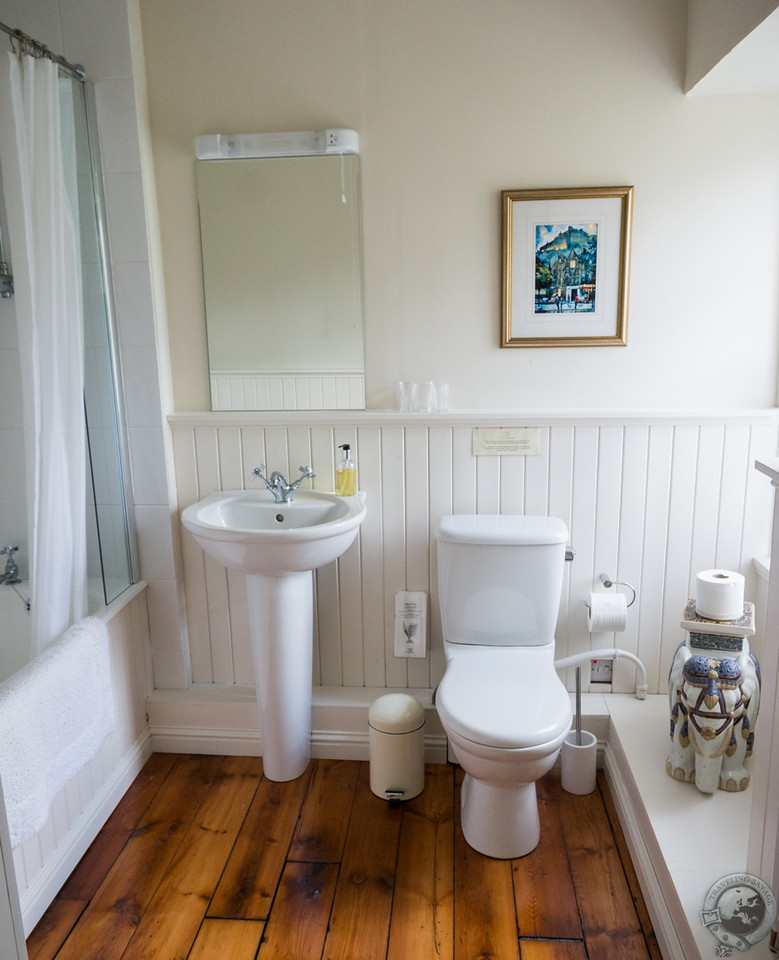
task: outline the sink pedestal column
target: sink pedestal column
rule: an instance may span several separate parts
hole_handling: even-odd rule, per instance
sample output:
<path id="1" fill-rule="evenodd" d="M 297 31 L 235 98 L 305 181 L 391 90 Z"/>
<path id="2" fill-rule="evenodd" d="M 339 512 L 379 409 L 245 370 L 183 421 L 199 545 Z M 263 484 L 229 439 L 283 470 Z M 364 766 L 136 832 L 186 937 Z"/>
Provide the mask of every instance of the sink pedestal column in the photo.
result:
<path id="1" fill-rule="evenodd" d="M 303 774 L 310 760 L 313 644 L 313 572 L 307 571 L 280 576 L 246 575 L 253 660 L 261 719 L 262 754 L 264 775 L 275 782 L 293 780 Z"/>

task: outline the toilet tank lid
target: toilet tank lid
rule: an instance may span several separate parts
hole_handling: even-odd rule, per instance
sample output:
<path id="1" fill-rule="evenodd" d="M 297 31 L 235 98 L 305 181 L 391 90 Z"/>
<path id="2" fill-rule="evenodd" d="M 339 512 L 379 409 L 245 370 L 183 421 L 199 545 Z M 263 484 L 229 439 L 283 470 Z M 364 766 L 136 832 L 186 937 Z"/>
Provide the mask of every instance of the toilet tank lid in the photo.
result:
<path id="1" fill-rule="evenodd" d="M 436 532 L 436 539 L 453 542 L 484 544 L 537 545 L 567 543 L 568 531 L 564 522 L 555 517 L 524 515 L 464 514 L 443 516 L 440 520 Z"/>

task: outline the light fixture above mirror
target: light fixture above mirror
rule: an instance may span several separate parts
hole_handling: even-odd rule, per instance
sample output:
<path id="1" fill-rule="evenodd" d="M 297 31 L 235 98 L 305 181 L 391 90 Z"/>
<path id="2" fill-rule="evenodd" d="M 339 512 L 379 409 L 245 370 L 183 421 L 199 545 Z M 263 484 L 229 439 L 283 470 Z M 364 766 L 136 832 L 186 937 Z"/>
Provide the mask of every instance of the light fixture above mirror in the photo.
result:
<path id="1" fill-rule="evenodd" d="M 239 159 L 277 157 L 336 155 L 345 154 L 359 155 L 359 136 L 356 131 L 338 128 L 332 128 L 314 131 L 282 132 L 249 134 L 217 134 L 198 136 L 195 141 L 196 157 L 200 160 Z"/>

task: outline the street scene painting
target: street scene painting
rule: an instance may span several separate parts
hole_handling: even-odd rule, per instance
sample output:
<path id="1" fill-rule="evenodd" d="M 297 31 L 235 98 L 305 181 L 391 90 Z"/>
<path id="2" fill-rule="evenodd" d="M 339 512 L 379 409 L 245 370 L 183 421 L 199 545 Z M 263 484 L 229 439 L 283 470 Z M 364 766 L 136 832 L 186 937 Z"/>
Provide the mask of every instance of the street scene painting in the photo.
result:
<path id="1" fill-rule="evenodd" d="M 502 318 L 501 347 L 529 348 L 627 346 L 633 199 L 633 186 L 606 187 L 503 190 L 502 197 Z"/>
<path id="2" fill-rule="evenodd" d="M 586 314 L 595 311 L 598 255 L 598 222 L 554 225 L 537 224 L 535 228 L 535 314 L 553 313 Z"/>

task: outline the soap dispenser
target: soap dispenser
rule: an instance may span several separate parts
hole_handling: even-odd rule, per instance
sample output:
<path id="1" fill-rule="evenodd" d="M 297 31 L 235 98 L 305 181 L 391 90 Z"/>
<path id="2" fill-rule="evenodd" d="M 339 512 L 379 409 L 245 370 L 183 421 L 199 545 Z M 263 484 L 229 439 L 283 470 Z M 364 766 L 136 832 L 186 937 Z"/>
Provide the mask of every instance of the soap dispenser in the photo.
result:
<path id="1" fill-rule="evenodd" d="M 352 496 L 357 494 L 357 474 L 356 465 L 351 455 L 351 448 L 350 444 L 343 444 L 338 447 L 343 451 L 342 458 L 338 464 L 336 475 L 336 494 L 339 496 Z"/>

